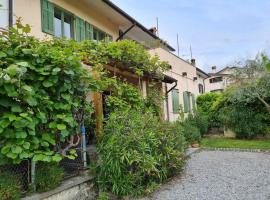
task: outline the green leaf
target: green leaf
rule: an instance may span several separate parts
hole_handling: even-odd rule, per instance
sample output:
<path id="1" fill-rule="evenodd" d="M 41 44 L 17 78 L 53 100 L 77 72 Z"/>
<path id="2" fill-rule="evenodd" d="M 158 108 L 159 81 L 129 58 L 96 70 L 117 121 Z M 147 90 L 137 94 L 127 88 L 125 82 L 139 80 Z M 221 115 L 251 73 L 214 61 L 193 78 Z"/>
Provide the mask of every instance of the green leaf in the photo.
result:
<path id="1" fill-rule="evenodd" d="M 16 154 L 20 154 L 23 150 L 20 146 L 15 146 L 11 147 L 11 149 L 12 153 Z"/>
<path id="2" fill-rule="evenodd" d="M 42 139 L 50 143 L 50 144 L 55 145 L 56 143 L 54 138 L 51 134 L 45 133 L 42 134 Z"/>
<path id="3" fill-rule="evenodd" d="M 17 154 L 10 152 L 6 154 L 7 157 L 13 159 L 17 158 L 18 154 Z"/>
<path id="4" fill-rule="evenodd" d="M 16 64 L 23 67 L 28 67 L 29 65 L 29 63 L 27 62 L 19 62 L 17 63 Z"/>
<path id="5" fill-rule="evenodd" d="M 0 122 L 0 128 L 1 126 L 4 130 L 7 126 L 8 128 L 8 126 L 10 123 L 11 122 L 7 119 L 1 119 Z"/>
<path id="6" fill-rule="evenodd" d="M 15 121 L 17 119 L 16 115 L 15 115 L 11 113 L 5 113 L 3 116 L 3 118 L 5 118 L 9 119 L 10 122 Z"/>
<path id="7" fill-rule="evenodd" d="M 0 51 L 0 58 L 4 58 L 8 56 L 7 55 L 5 52 Z"/>
<path id="8" fill-rule="evenodd" d="M 22 87 L 25 91 L 32 92 L 33 92 L 33 88 L 31 86 L 25 85 Z"/>
<path id="9" fill-rule="evenodd" d="M 45 159 L 46 155 L 40 154 L 36 154 L 38 155 L 34 155 L 33 160 L 36 161 L 43 161 Z"/>
<path id="10" fill-rule="evenodd" d="M 7 98 L 0 98 L 0 105 L 6 107 L 6 108 L 13 105 L 13 102 L 11 101 Z"/>
<path id="11" fill-rule="evenodd" d="M 29 142 L 25 142 L 23 145 L 24 149 L 29 149 L 30 147 L 30 143 Z"/>
<path id="12" fill-rule="evenodd" d="M 57 73 L 61 71 L 61 69 L 57 67 L 52 70 L 52 75 L 54 75 L 59 74 Z"/>
<path id="13" fill-rule="evenodd" d="M 11 76 L 15 76 L 19 70 L 18 66 L 14 64 L 13 64 L 9 66 L 6 70 L 7 73 Z"/>
<path id="14" fill-rule="evenodd" d="M 8 154 L 6 153 L 10 152 L 11 147 L 9 146 L 11 145 L 6 145 L 8 146 L 4 146 L 1 150 L 2 155 L 3 154 Z"/>
<path id="15" fill-rule="evenodd" d="M 47 87 L 51 87 L 55 84 L 53 82 L 49 80 L 46 80 L 42 83 L 44 87 L 49 88 Z"/>
<path id="16" fill-rule="evenodd" d="M 37 116 L 41 121 L 43 123 L 47 123 L 48 120 L 47 119 L 46 114 L 42 112 L 39 112 L 38 111 Z"/>
<path id="17" fill-rule="evenodd" d="M 31 106 L 36 106 L 38 103 L 36 99 L 32 96 L 25 96 L 23 99 Z"/>
<path id="18" fill-rule="evenodd" d="M 19 105 L 15 105 L 11 107 L 11 111 L 15 113 L 19 113 L 23 111 Z"/>
<path id="19" fill-rule="evenodd" d="M 13 122 L 13 126 L 16 128 L 23 128 L 28 126 L 29 122 L 26 120 L 19 117 L 18 116 L 15 122 Z"/>
<path id="20" fill-rule="evenodd" d="M 5 84 L 4 86 L 5 90 L 6 91 L 8 96 L 11 97 L 17 97 L 19 95 L 14 86 L 14 85 L 9 84 Z"/>
<path id="21" fill-rule="evenodd" d="M 20 131 L 16 132 L 16 138 L 20 138 L 23 139 L 27 137 L 27 133 L 23 131 Z"/>
<path id="22" fill-rule="evenodd" d="M 66 125 L 64 124 L 57 124 L 57 129 L 60 130 L 65 130 L 66 129 Z"/>
<path id="23" fill-rule="evenodd" d="M 58 162 L 62 160 L 62 156 L 59 154 L 55 154 L 57 155 L 52 156 L 52 160 L 56 162 Z"/>
<path id="24" fill-rule="evenodd" d="M 28 55 L 32 54 L 32 50 L 30 49 L 22 49 L 22 52 L 27 55 Z"/>

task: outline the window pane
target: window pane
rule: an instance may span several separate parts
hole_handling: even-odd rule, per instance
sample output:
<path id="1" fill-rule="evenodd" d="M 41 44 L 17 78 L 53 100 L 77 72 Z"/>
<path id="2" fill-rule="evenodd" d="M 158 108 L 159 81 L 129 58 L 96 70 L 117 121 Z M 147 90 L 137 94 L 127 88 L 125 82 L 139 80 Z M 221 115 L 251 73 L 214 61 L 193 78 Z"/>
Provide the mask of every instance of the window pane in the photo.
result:
<path id="1" fill-rule="evenodd" d="M 69 38 L 73 37 L 72 36 L 72 20 L 70 16 L 66 14 L 65 13 L 64 20 L 64 37 Z"/>
<path id="2" fill-rule="evenodd" d="M 62 35 L 61 19 L 61 11 L 55 9 L 54 18 L 54 35 L 58 37 L 61 37 Z"/>
<path id="3" fill-rule="evenodd" d="M 97 41 L 99 38 L 98 36 L 99 32 L 95 27 L 93 30 L 93 40 Z"/>
<path id="4" fill-rule="evenodd" d="M 104 32 L 99 31 L 99 40 L 104 40 L 106 35 L 105 34 Z"/>
<path id="5" fill-rule="evenodd" d="M 0 27 L 7 28 L 8 28 L 9 23 L 8 20 L 8 15 L 9 17 L 8 10 L 8 0 L 0 0 L 0 5 L 2 5 L 2 7 L 0 7 Z"/>

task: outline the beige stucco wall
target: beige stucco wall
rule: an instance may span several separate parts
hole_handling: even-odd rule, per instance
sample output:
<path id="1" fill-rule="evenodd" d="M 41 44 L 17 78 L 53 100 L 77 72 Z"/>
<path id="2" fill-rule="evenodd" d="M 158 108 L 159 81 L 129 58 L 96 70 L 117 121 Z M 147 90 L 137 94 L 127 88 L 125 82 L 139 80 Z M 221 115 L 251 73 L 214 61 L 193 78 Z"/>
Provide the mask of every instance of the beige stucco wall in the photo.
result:
<path id="1" fill-rule="evenodd" d="M 82 0 L 51 0 L 51 2 L 85 20 L 100 29 L 113 36 L 114 41 L 118 36 L 119 32 L 118 25 L 114 24 L 108 19 L 104 17 L 96 10 L 90 7 L 87 3 Z M 42 32 L 41 25 L 41 0 L 14 0 L 14 18 L 18 17 L 22 17 L 24 24 L 30 24 L 32 28 L 31 34 L 42 39 L 47 35 Z"/>
<path id="2" fill-rule="evenodd" d="M 172 68 L 168 71 L 167 70 L 166 75 L 170 76 L 178 80 L 178 84 L 176 88 L 177 89 L 179 90 L 179 101 L 183 108 L 183 93 L 184 91 L 188 91 L 196 95 L 197 97 L 198 93 L 198 81 L 194 81 L 193 78 L 197 76 L 196 72 L 196 68 L 187 62 L 178 57 L 171 53 L 161 48 L 157 48 L 155 49 L 149 50 L 149 52 L 152 56 L 157 55 L 159 56 L 162 61 L 166 61 L 170 64 Z M 171 91 L 168 95 L 169 113 L 169 119 L 170 121 L 174 121 L 178 119 L 179 118 L 179 114 L 177 114 L 173 113 L 172 96 L 172 95 Z M 164 108 L 165 118 L 168 119 L 166 106 L 166 102 L 164 102 Z M 168 91 L 171 87 L 175 84 L 167 84 Z M 182 75 L 183 71 L 187 73 L 187 77 L 183 77 Z M 192 110 L 192 99 L 190 99 L 190 103 Z"/>

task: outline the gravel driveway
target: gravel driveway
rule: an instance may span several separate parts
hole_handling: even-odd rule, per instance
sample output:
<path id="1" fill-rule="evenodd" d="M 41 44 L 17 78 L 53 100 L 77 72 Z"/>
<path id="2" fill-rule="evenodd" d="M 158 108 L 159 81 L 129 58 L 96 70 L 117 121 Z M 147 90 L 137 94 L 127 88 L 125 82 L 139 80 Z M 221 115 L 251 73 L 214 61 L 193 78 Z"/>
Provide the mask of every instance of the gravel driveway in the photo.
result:
<path id="1" fill-rule="evenodd" d="M 149 197 L 142 199 L 145 200 L 204 200 L 270 200 L 270 153 L 231 152 L 224 151 L 201 151 L 201 152 L 193 154 L 188 162 L 186 169 L 183 175 L 174 179 L 160 188 L 159 190 Z"/>

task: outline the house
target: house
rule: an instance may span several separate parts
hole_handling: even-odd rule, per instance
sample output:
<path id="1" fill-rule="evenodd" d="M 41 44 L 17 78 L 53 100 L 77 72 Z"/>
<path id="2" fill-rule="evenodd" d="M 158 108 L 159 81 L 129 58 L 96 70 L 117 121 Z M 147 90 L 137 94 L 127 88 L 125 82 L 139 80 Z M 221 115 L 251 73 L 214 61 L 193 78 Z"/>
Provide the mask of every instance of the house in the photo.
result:
<path id="1" fill-rule="evenodd" d="M 162 61 L 167 61 L 171 65 L 171 69 L 165 74 L 177 80 L 177 82 L 172 84 L 168 83 L 163 83 L 163 90 L 166 95 L 166 99 L 164 103 L 164 111 L 165 119 L 172 121 L 179 119 L 181 112 L 185 113 L 185 117 L 190 113 L 194 113 L 196 109 L 196 97 L 205 91 L 204 80 L 208 75 L 200 69 L 196 67 L 195 59 L 192 59 L 191 62 L 185 60 L 177 56 L 170 51 L 166 49 L 160 47 L 149 50 L 151 55 L 158 55 Z"/>
<path id="2" fill-rule="evenodd" d="M 210 74 L 209 72 L 209 76 L 206 80 L 205 78 L 205 84 L 206 92 L 221 92 L 225 90 L 232 82 L 230 79 L 230 76 L 234 73 L 237 68 L 235 67 L 226 67 L 219 71 L 216 70 L 216 66 L 214 66 L 212 67 L 212 71 Z"/>
<path id="3" fill-rule="evenodd" d="M 128 39 L 133 40 L 144 45 L 149 51 L 153 55 L 157 54 L 161 60 L 170 62 L 171 68 L 166 74 L 162 84 L 160 87 L 164 94 L 168 97 L 164 103 L 163 107 L 165 119 L 172 121 L 176 120 L 179 116 L 179 111 L 181 107 L 186 114 L 191 113 L 195 110 L 195 102 L 196 96 L 205 91 L 205 87 L 204 83 L 205 73 L 195 66 L 195 60 L 190 63 L 173 54 L 174 48 L 159 38 L 156 34 L 156 28 L 148 29 L 124 11 L 108 0 L 78 0 L 74 1 L 60 0 L 2 0 L 2 12 L 0 12 L 0 26 L 5 28 L 12 25 L 15 21 L 15 17 L 22 17 L 24 23 L 29 24 L 32 30 L 31 34 L 40 39 L 49 38 L 53 36 L 70 38 L 79 41 L 87 39 L 98 41 L 101 40 L 118 41 L 124 39 Z M 142 81 L 133 73 L 124 69 L 112 69 L 107 65 L 107 69 L 114 72 L 118 77 L 124 77 L 127 82 L 136 85 L 141 84 L 142 93 L 146 96 L 148 84 L 150 77 L 143 77 Z M 92 97 L 94 100 L 96 110 L 99 114 L 103 113 L 102 100 L 102 95 L 97 94 Z M 99 122 L 100 127 L 102 122 Z"/>

